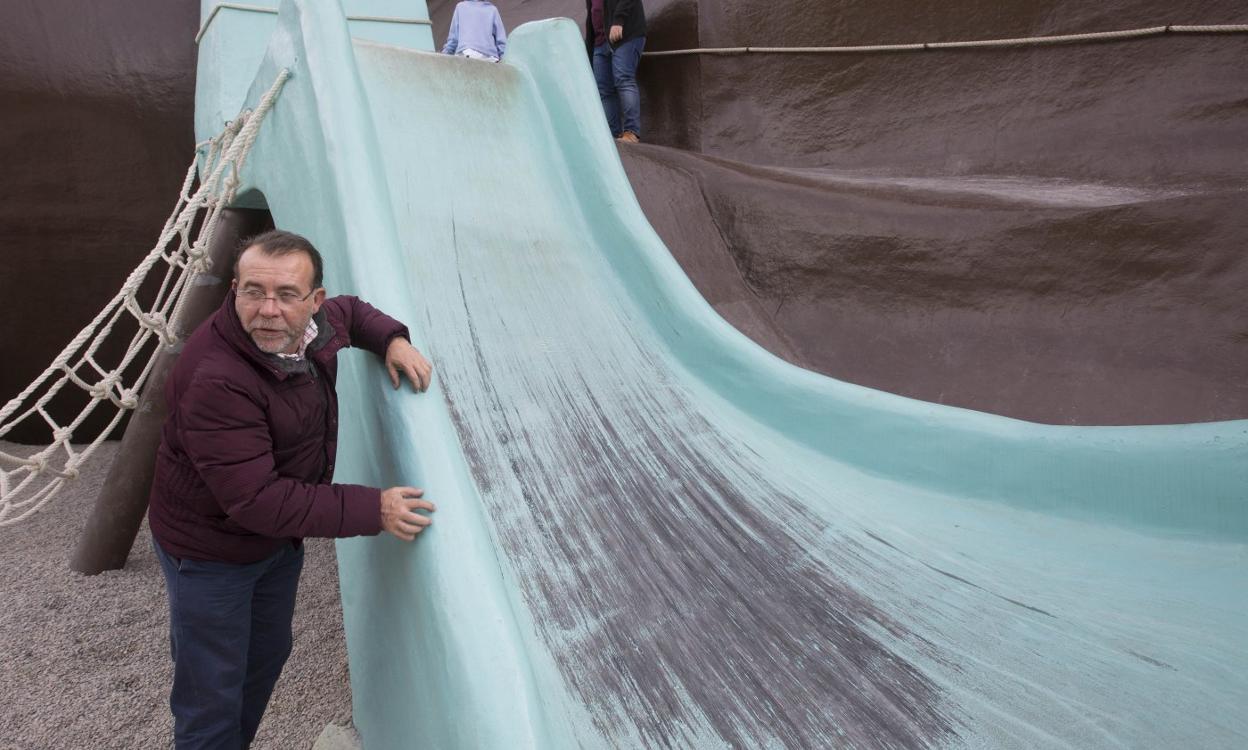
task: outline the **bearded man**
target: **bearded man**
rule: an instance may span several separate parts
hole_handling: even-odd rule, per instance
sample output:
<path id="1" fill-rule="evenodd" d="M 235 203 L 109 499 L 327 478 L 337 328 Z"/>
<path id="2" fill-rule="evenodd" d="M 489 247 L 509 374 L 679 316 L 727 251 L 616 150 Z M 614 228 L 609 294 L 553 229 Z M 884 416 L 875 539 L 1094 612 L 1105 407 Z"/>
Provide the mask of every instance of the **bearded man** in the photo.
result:
<path id="1" fill-rule="evenodd" d="M 321 255 L 306 238 L 276 229 L 246 241 L 236 259 L 233 285 L 222 306 L 189 337 L 167 381 L 165 393 L 168 409 L 149 506 L 149 521 L 167 587 L 174 675 L 170 698 L 177 748 L 248 748 L 292 646 L 292 621 L 305 537 L 346 537 L 387 532 L 408 542 L 430 524 L 434 506 L 413 487 L 376 488 L 333 483 L 337 440 L 336 354 L 345 346 L 357 346 L 384 358 L 395 388 L 405 375 L 418 392 L 427 389 L 433 369 L 409 341 L 407 327 L 354 296 L 325 297 Z"/>

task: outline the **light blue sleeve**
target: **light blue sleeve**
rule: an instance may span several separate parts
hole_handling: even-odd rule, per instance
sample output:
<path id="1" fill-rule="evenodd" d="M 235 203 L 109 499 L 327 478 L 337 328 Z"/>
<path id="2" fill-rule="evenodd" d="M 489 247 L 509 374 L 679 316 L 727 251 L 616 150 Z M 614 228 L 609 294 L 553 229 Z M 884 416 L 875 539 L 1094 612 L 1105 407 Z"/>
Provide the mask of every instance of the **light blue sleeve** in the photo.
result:
<path id="1" fill-rule="evenodd" d="M 494 8 L 493 23 L 494 27 L 493 32 L 500 60 L 504 56 L 507 44 L 507 33 L 497 8 Z"/>
<path id="2" fill-rule="evenodd" d="M 442 50 L 443 54 L 447 54 L 451 55 L 455 54 L 458 45 L 459 27 L 459 6 L 457 3 L 452 19 L 446 42 Z"/>

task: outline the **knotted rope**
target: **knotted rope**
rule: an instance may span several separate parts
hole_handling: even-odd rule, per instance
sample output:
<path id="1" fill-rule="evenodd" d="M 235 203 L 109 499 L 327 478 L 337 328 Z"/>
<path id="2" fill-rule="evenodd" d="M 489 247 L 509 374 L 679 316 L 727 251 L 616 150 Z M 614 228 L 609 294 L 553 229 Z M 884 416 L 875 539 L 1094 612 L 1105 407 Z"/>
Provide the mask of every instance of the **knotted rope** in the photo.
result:
<path id="1" fill-rule="evenodd" d="M 166 347 L 177 342 L 184 333 L 180 324 L 185 294 L 197 275 L 211 269 L 208 253 L 223 210 L 232 203 L 240 182 L 239 175 L 265 118 L 290 74 L 284 68 L 253 111 L 245 111 L 216 136 L 197 145 L 174 208 L 151 251 L 139 263 L 110 302 L 82 329 L 31 384 L 0 409 L 0 439 L 26 420 L 42 420 L 52 431 L 53 441 L 33 455 L 23 458 L 0 451 L 0 526 L 12 525 L 30 516 L 53 498 L 66 481 L 78 477 L 78 469 L 138 403 L 138 396 L 152 370 L 161 348 L 147 346 L 155 339 Z M 110 369 L 99 364 L 99 351 L 122 319 L 132 319 L 138 324 L 119 363 Z M 82 390 L 90 400 L 67 424 L 60 424 L 48 411 L 48 404 L 67 386 Z M 70 441 L 76 431 L 98 407 L 116 410 L 108 424 L 87 446 L 75 448 Z M 140 287 L 159 274 L 152 271 L 162 263 L 163 273 L 153 302 L 145 308 L 138 299 Z M 132 382 L 125 383 L 125 372 L 140 366 L 139 357 L 146 356 Z M 192 195 L 196 174 L 202 178 Z"/>

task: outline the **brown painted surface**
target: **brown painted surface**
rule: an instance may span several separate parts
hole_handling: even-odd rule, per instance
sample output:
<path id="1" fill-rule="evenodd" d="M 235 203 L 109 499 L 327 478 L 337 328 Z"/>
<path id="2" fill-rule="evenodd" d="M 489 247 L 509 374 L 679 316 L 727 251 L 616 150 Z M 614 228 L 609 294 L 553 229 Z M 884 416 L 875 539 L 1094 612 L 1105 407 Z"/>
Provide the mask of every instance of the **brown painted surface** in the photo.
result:
<path id="1" fill-rule="evenodd" d="M 1248 97 L 1248 35 L 1169 36 L 1141 40 L 1020 49 L 837 55 L 769 55 L 644 58 L 640 73 L 646 141 L 703 155 L 645 146 L 623 151 L 624 164 L 646 215 L 701 291 L 724 317 L 775 354 L 834 377 L 916 398 L 1056 424 L 1127 424 L 1248 418 L 1248 322 L 1237 299 L 1248 274 L 1242 250 L 1248 242 Z M 1242 3 L 1173 4 L 1135 0 L 1091 6 L 1075 2 L 958 4 L 919 9 L 905 2 L 810 3 L 805 0 L 674 1 L 648 4 L 648 50 L 729 46 L 814 46 L 968 40 L 1117 30 L 1159 25 L 1243 23 Z M 497 2 L 509 27 L 549 12 L 583 21 L 582 2 L 519 3 Z"/>
<path id="2" fill-rule="evenodd" d="M 977 178 L 904 179 L 822 170 L 765 169 L 649 146 L 623 150 L 625 165 L 646 214 L 700 290 L 724 317 L 775 354 L 835 377 L 920 399 L 1044 422 L 1079 424 L 1171 423 L 1248 417 L 1248 324 L 1239 301 L 1248 266 L 1243 250 L 1248 233 L 1245 191 L 1207 186 L 1180 190 L 1126 188 L 1037 179 Z"/>
<path id="3" fill-rule="evenodd" d="M 0 27 L 0 164 L 5 172 L 0 184 L 0 295 L 10 313 L 0 317 L 0 400 L 7 400 L 22 390 L 117 291 L 134 265 L 150 249 L 173 205 L 193 149 L 194 38 L 200 9 L 194 0 L 136 0 L 124 3 L 87 3 L 70 0 L 5 0 Z M 46 442 L 48 431 L 33 422 L 5 436 L 7 440 Z M 80 404 L 65 402 L 63 414 Z"/>

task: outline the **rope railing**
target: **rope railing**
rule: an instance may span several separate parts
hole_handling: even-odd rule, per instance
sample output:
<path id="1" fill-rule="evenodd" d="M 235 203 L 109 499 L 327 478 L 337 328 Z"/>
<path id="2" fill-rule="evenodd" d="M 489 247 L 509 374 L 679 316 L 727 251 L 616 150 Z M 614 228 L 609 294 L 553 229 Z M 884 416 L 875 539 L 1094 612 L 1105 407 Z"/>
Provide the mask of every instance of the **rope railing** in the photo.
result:
<path id="1" fill-rule="evenodd" d="M 0 450 L 0 526 L 15 524 L 36 512 L 57 494 L 66 481 L 78 477 L 79 468 L 137 404 L 137 396 L 149 377 L 160 350 L 149 346 L 155 339 L 167 346 L 177 341 L 183 333 L 180 326 L 186 290 L 194 285 L 196 276 L 209 270 L 212 263 L 207 256 L 223 210 L 232 202 L 240 182 L 240 173 L 264 119 L 290 74 L 284 68 L 253 111 L 242 113 L 215 137 L 197 145 L 174 208 L 155 245 L 130 274 L 114 298 L 69 343 L 30 385 L 0 408 L 0 439 L 28 420 L 42 423 L 52 431 L 52 442 L 29 457 L 19 457 Z M 109 368 L 100 363 L 100 351 L 120 321 L 133 318 L 137 325 L 118 364 Z M 51 403 L 67 387 L 82 390 L 90 400 L 68 424 L 60 424 L 52 414 Z M 107 403 L 117 412 L 86 448 L 75 448 L 69 441 L 92 413 Z M 151 270 L 163 262 L 166 266 L 152 303 L 145 309 L 138 299 L 141 287 L 156 279 Z M 137 366 L 140 371 L 128 385 L 125 374 Z M 201 176 L 199 187 L 191 193 L 197 174 Z"/>
<path id="2" fill-rule="evenodd" d="M 202 24 L 195 38 L 195 44 L 199 43 L 221 9 L 230 9 L 248 12 L 271 14 L 276 15 L 279 9 L 270 7 L 227 2 L 216 4 Z M 432 22 L 428 19 L 379 16 L 349 15 L 345 17 L 349 21 L 359 21 L 416 25 L 432 26 Z"/>
<path id="3" fill-rule="evenodd" d="M 838 46 L 773 47 L 757 46 L 726 47 L 652 51 L 644 52 L 645 57 L 664 57 L 698 55 L 785 54 L 822 54 L 867 53 L 1020 47 L 1056 45 L 1086 42 L 1098 42 L 1144 38 L 1170 34 L 1227 34 L 1248 33 L 1248 24 L 1234 25 L 1169 25 L 1114 31 L 1030 37 L 964 41 Z"/>

